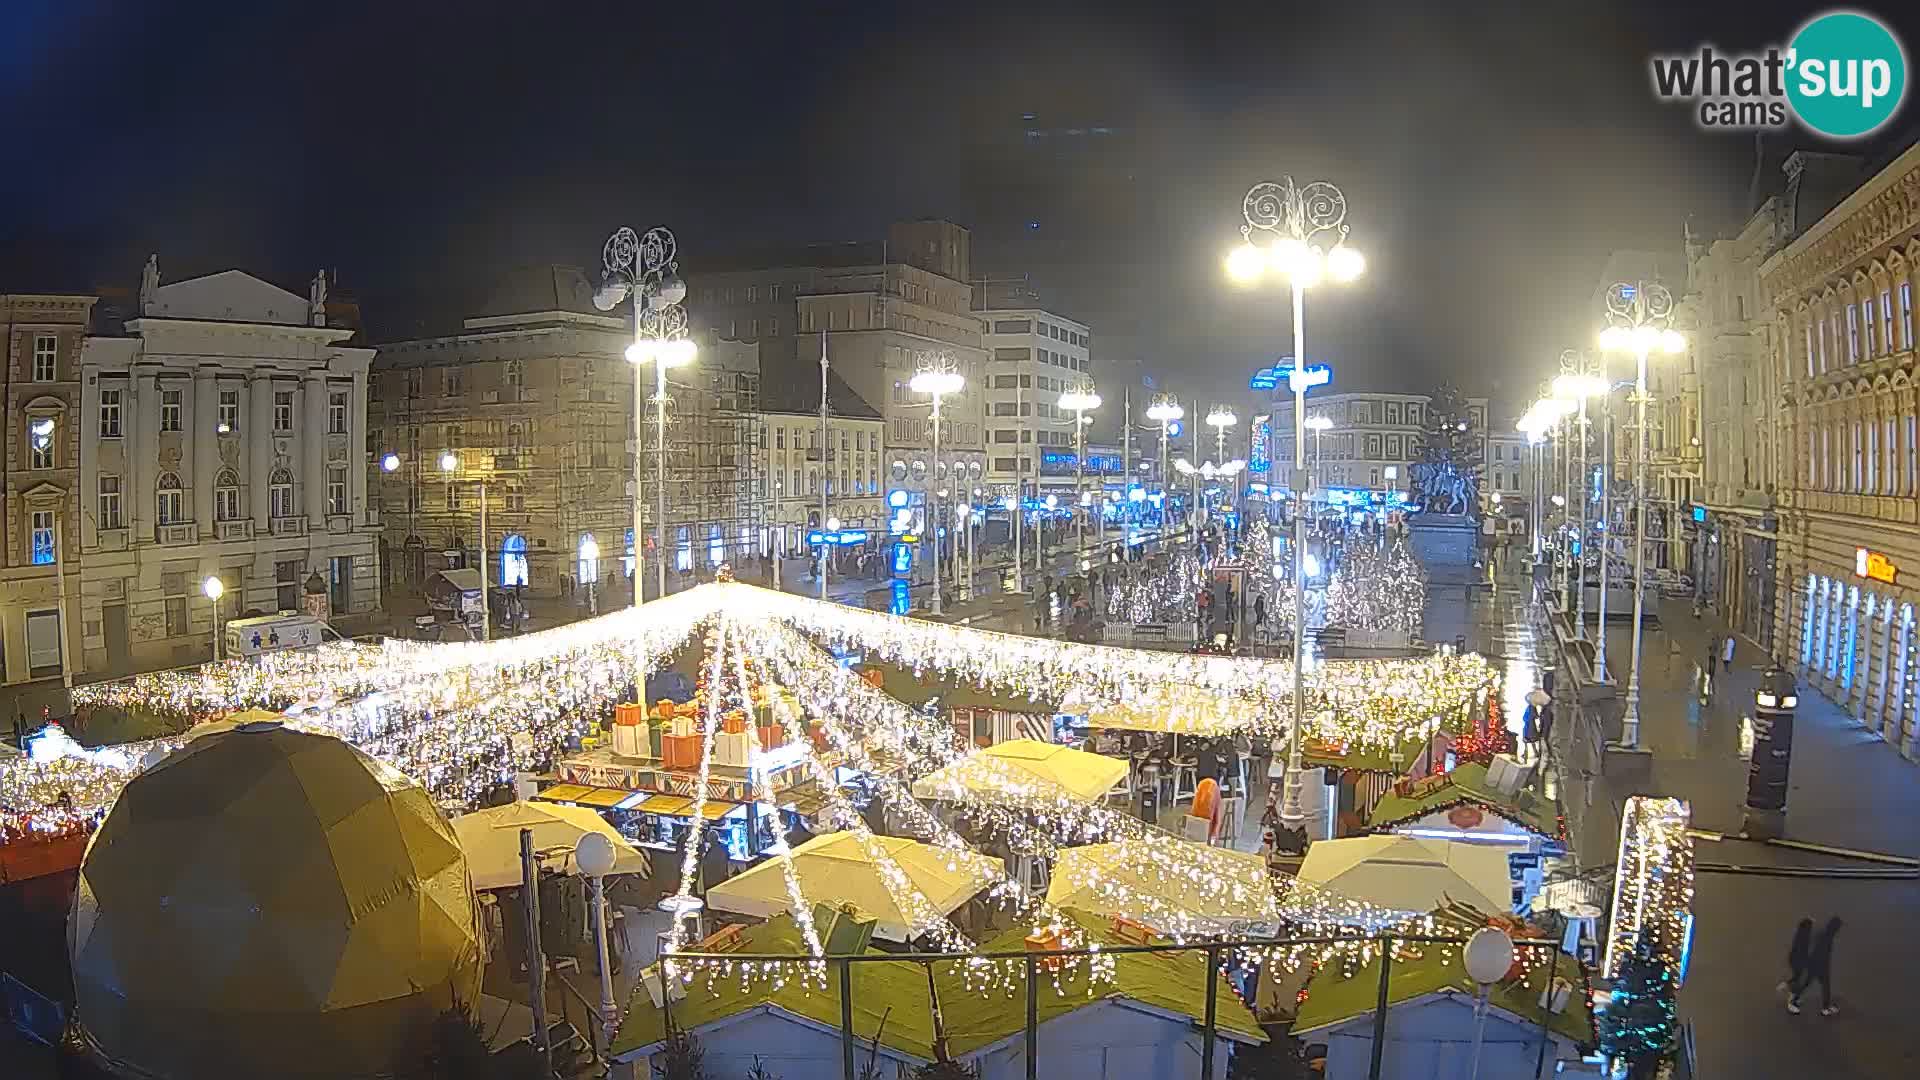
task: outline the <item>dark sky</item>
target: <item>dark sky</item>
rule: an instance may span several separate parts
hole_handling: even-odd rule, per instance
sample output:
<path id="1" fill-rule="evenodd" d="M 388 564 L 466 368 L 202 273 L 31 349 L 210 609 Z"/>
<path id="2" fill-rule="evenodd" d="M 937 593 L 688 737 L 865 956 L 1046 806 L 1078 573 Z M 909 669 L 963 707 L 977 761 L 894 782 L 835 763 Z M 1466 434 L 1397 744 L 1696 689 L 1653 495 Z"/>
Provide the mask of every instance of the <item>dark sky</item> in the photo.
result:
<path id="1" fill-rule="evenodd" d="M 1648 52 L 1781 41 L 1819 6 L 1760 3 L 1166 5 L 922 4 L 135 3 L 8 0 L 0 43 L 0 108 L 11 158 L 0 173 L 0 285 L 39 289 L 135 282 L 146 252 L 158 251 L 167 279 L 239 265 L 296 288 L 320 266 L 336 268 L 374 326 L 401 329 L 419 312 L 462 307 L 494 270 L 531 261 L 595 264 L 601 239 L 616 224 L 673 226 L 690 270 L 708 253 L 802 240 L 877 239 L 889 218 L 942 215 L 975 229 L 975 272 L 1030 272 L 1050 303 L 1093 324 L 1100 361 L 1141 361 L 1190 394 L 1226 391 L 1291 345 L 1283 291 L 1236 292 L 1220 272 L 1248 185 L 1285 174 L 1340 183 L 1370 272 L 1358 285 L 1309 296 L 1309 354 L 1336 363 L 1341 387 L 1425 390 L 1441 378 L 1517 401 L 1562 347 L 1587 341 L 1598 270 L 1610 247 L 1677 247 L 1686 216 L 1716 228 L 1741 210 L 1753 157 L 1750 138 L 1697 131 L 1686 108 L 1655 104 L 1645 75 Z M 1113 134 L 1032 141 L 1022 131 L 1099 125 Z"/>

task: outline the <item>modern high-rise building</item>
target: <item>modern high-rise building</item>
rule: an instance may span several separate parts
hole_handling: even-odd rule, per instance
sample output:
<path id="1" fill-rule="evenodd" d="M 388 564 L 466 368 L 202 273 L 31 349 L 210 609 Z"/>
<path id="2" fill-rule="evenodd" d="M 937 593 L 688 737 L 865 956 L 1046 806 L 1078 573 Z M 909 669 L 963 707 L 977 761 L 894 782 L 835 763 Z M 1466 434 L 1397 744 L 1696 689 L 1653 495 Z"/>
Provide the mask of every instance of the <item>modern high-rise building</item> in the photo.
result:
<path id="1" fill-rule="evenodd" d="M 1028 496 L 1043 495 L 1049 486 L 1071 493 L 1076 453 L 1075 414 L 1058 406 L 1062 393 L 1077 389 L 1096 389 L 1092 376 L 1091 327 L 1044 308 L 1032 291 L 985 282 L 976 285 L 977 310 L 985 321 L 988 381 L 986 426 L 989 449 L 985 480 L 994 495 L 1003 498 L 1021 492 Z M 1118 407 L 1118 400 L 1102 403 L 1102 408 Z"/>

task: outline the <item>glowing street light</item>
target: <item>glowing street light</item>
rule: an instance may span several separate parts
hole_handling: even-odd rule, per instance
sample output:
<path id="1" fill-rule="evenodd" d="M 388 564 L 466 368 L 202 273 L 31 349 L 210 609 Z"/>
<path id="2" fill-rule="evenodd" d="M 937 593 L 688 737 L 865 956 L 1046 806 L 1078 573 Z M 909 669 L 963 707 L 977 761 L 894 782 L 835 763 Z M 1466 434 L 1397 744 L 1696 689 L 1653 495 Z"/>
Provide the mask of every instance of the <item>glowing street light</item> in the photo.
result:
<path id="1" fill-rule="evenodd" d="M 384 472 L 391 473 L 397 471 L 401 464 L 401 458 L 395 453 L 390 452 L 383 455 L 381 462 L 381 467 Z"/>
<path id="2" fill-rule="evenodd" d="M 1280 816 L 1287 828 L 1298 828 L 1306 817 L 1302 803 L 1301 737 L 1305 722 L 1304 555 L 1306 540 L 1305 490 L 1309 488 L 1305 456 L 1305 394 L 1312 385 L 1328 382 L 1332 372 L 1323 366 L 1308 366 L 1304 332 L 1304 293 L 1326 277 L 1338 282 L 1352 282 L 1365 271 L 1365 259 L 1347 246 L 1346 202 L 1343 192 L 1331 183 L 1320 181 L 1299 187 L 1289 175 L 1281 181 L 1255 184 L 1243 198 L 1243 245 L 1228 257 L 1228 272 L 1235 281 L 1251 285 L 1270 272 L 1286 277 L 1292 297 L 1293 363 L 1287 377 L 1294 396 L 1295 454 L 1293 486 L 1296 500 L 1294 539 L 1293 725 Z"/>
<path id="3" fill-rule="evenodd" d="M 1090 382 L 1061 394 L 1057 402 L 1058 407 L 1075 413 L 1076 457 L 1076 491 L 1081 506 L 1089 505 L 1084 488 L 1085 428 L 1087 421 L 1086 413 L 1099 408 L 1102 400 Z M 1075 514 L 1076 532 L 1076 547 L 1083 558 L 1085 550 L 1084 537 L 1085 514 Z"/>
<path id="4" fill-rule="evenodd" d="M 211 603 L 213 628 L 212 657 L 216 663 L 221 659 L 221 621 L 219 603 L 225 591 L 224 583 L 216 576 L 209 576 L 203 581 L 202 590 Z"/>
<path id="5" fill-rule="evenodd" d="M 582 566 L 591 568 L 591 575 L 581 575 L 587 578 L 587 602 L 590 615 L 597 615 L 597 599 L 595 587 L 598 579 L 600 549 L 596 540 L 590 536 L 582 537 L 579 547 L 579 559 Z"/>
<path id="6" fill-rule="evenodd" d="M 1609 326 L 1599 337 L 1602 350 L 1634 353 L 1636 360 L 1635 394 L 1637 451 L 1635 461 L 1634 613 L 1631 643 L 1631 666 L 1623 716 L 1621 749 L 1638 749 L 1639 685 L 1644 594 L 1647 489 L 1646 482 L 1647 443 L 1647 357 L 1654 351 L 1675 355 L 1687 349 L 1686 338 L 1670 326 L 1675 307 L 1671 293 L 1657 282 L 1618 283 L 1610 287 L 1604 299 Z"/>
<path id="7" fill-rule="evenodd" d="M 934 355 L 923 360 L 921 368 L 910 380 L 909 387 L 913 392 L 929 394 L 932 401 L 932 471 L 937 483 L 940 467 L 940 438 L 941 404 L 943 397 L 961 391 L 965 379 L 953 368 L 952 358 L 944 355 Z M 933 586 L 931 613 L 936 617 L 943 615 L 943 600 L 941 584 L 941 550 L 939 492 L 935 491 L 928 532 L 932 540 Z"/>

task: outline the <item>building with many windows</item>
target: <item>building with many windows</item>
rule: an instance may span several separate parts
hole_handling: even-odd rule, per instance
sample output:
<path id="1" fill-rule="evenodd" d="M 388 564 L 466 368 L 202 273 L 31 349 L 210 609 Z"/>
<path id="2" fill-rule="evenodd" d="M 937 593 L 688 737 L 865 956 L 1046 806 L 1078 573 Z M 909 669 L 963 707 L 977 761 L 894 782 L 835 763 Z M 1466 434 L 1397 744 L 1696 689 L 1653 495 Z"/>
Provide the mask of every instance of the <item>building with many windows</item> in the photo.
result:
<path id="1" fill-rule="evenodd" d="M 371 612 L 382 606 L 375 556 L 380 519 L 368 502 L 366 407 L 371 349 L 349 346 L 355 330 L 327 325 L 324 277 L 306 299 L 236 269 L 161 286 L 156 262 L 149 263 L 136 318 L 86 341 L 79 355 L 79 406 L 71 416 L 78 447 L 80 589 L 83 655 L 87 670 L 114 672 L 200 661 L 209 656 L 215 611 L 201 589 L 205 578 L 218 575 L 226 588 L 219 617 L 304 607 L 308 593 L 323 594 L 332 616 Z"/>
<path id="2" fill-rule="evenodd" d="M 1017 300 L 1038 298 L 982 297 L 988 304 L 1012 300 L 1014 305 L 982 307 L 979 311 L 986 324 L 987 374 L 986 424 L 988 445 L 986 487 L 996 496 L 1045 494 L 1049 488 L 1071 492 L 1076 450 L 1075 414 L 1058 406 L 1062 392 L 1092 386 L 1091 328 L 1033 304 L 1019 304 Z"/>
<path id="3" fill-rule="evenodd" d="M 10 687 L 86 670 L 79 636 L 77 551 L 81 517 L 79 461 L 82 439 L 79 405 L 80 358 L 96 298 L 76 295 L 0 295 L 0 344 L 6 363 L 4 527 L 7 541 L 0 549 L 0 682 Z M 17 712 L 33 711 L 16 702 Z"/>
<path id="4" fill-rule="evenodd" d="M 855 394 L 838 375 L 828 371 L 828 412 L 823 451 L 819 382 L 793 381 L 764 385 L 760 408 L 768 445 L 764 457 L 770 482 L 766 551 L 787 558 L 808 556 L 807 533 L 820 527 L 823 494 L 828 517 L 838 519 L 845 530 L 886 531 L 888 514 L 881 486 L 887 460 L 883 442 L 885 422 L 879 411 Z"/>
<path id="5" fill-rule="evenodd" d="M 1307 461 L 1317 487 L 1353 487 L 1385 492 L 1410 490 L 1409 469 L 1420 453 L 1429 395 L 1414 394 L 1360 393 L 1308 394 L 1307 418 L 1324 417 L 1331 423 L 1323 432 L 1307 431 Z M 1292 395 L 1276 389 L 1271 421 L 1277 476 L 1283 477 L 1294 454 Z M 1485 397 L 1465 398 L 1472 428 L 1486 438 L 1488 407 Z M 1491 465 L 1490 450 L 1483 445 L 1483 491 Z"/>
<path id="6" fill-rule="evenodd" d="M 1916 674 L 1920 674 L 1920 627 L 1916 627 L 1914 573 L 1920 573 L 1920 408 L 1916 401 L 1916 292 L 1920 290 L 1920 147 L 1917 143 L 1764 261 L 1760 282 L 1773 322 L 1773 352 L 1787 421 L 1777 460 L 1794 463 L 1781 476 L 1775 651 L 1909 757 L 1920 758 L 1920 723 L 1916 723 Z M 1789 178 L 1809 163 L 1797 157 L 1788 161 Z"/>

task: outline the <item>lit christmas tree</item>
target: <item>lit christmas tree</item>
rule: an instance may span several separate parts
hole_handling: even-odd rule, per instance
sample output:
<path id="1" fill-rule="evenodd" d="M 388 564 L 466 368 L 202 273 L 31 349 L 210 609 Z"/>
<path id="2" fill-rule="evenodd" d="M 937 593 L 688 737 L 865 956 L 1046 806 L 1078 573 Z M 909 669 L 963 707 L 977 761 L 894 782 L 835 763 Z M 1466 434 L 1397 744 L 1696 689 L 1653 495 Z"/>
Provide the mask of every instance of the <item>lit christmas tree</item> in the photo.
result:
<path id="1" fill-rule="evenodd" d="M 1674 972 L 1654 954 L 1647 936 L 1643 933 L 1632 956 L 1622 963 L 1610 1000 L 1600 1019 L 1602 1052 L 1629 1063 L 1629 1077 L 1638 1080 L 1655 1076 L 1664 1053 L 1672 1043 L 1677 1029 Z"/>
<path id="2" fill-rule="evenodd" d="M 1403 542 L 1396 540 L 1384 546 L 1363 541 L 1350 547 L 1330 579 L 1327 591 L 1326 625 L 1367 632 L 1395 631 L 1414 636 L 1421 628 L 1427 588 L 1424 570 Z"/>

